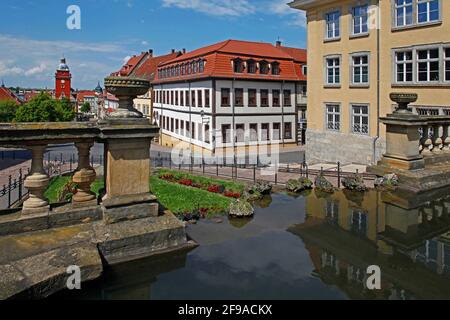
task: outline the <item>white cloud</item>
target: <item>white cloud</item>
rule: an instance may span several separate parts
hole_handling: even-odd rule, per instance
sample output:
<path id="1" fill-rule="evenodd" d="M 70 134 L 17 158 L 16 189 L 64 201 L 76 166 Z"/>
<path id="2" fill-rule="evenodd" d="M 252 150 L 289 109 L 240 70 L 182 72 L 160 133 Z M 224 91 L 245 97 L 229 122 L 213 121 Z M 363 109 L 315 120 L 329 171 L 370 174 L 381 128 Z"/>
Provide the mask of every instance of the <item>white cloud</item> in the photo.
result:
<path id="1" fill-rule="evenodd" d="M 149 42 L 144 40 L 144 41 L 141 42 L 141 45 L 145 46 L 149 45 Z"/>
<path id="2" fill-rule="evenodd" d="M 287 0 L 270 0 L 272 1 L 267 3 L 269 10 L 275 14 L 282 16 L 289 16 L 290 20 L 287 22 L 289 25 L 301 27 L 306 27 L 307 22 L 305 12 L 290 8 L 287 4 Z"/>
<path id="3" fill-rule="evenodd" d="M 294 26 L 301 27 L 306 27 L 306 17 L 304 12 L 290 8 L 287 4 L 290 0 L 162 0 L 163 6 L 166 7 L 173 7 L 192 10 L 203 13 L 208 15 L 237 17 L 259 13 L 266 14 L 271 14 L 289 17 L 286 24 Z"/>
<path id="4" fill-rule="evenodd" d="M 122 64 L 122 59 L 129 51 L 125 48 L 125 44 L 121 45 L 114 43 L 45 40 L 41 40 L 19 37 L 15 37 L 5 34 L 0 34 L 0 77 L 5 79 L 9 84 L 14 85 L 37 87 L 41 87 L 52 86 L 54 81 L 54 73 L 62 55 L 66 56 L 70 68 L 73 76 L 73 88 L 89 88 L 95 86 L 96 83 L 110 73 L 119 69 Z"/>
<path id="5" fill-rule="evenodd" d="M 123 61 L 123 64 L 127 63 L 131 58 L 131 56 L 127 55 L 129 56 L 124 57 L 122 61 Z"/>
<path id="6" fill-rule="evenodd" d="M 47 70 L 47 65 L 43 63 L 42 63 L 38 66 L 30 68 L 32 69 L 27 70 L 24 72 L 25 76 L 32 76 L 43 73 Z"/>
<path id="7" fill-rule="evenodd" d="M 210 15 L 221 16 L 241 16 L 251 14 L 256 12 L 256 6 L 248 0 L 162 0 L 163 6 L 168 7 L 175 7 L 183 9 L 191 9 L 203 13 Z"/>

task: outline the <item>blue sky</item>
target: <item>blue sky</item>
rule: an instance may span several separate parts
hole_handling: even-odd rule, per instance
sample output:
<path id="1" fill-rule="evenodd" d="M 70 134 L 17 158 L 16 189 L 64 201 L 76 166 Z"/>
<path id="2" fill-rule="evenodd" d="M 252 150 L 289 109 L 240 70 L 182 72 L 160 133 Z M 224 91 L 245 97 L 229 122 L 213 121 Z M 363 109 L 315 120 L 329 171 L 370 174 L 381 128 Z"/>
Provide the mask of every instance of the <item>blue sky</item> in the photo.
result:
<path id="1" fill-rule="evenodd" d="M 108 74 L 120 68 L 125 58 L 152 48 L 157 55 L 168 53 L 172 48 L 179 50 L 185 48 L 189 51 L 202 46 L 228 39 L 274 42 L 279 38 L 285 45 L 304 48 L 306 44 L 305 18 L 303 13 L 289 8 L 286 4 L 290 0 L 79 0 L 29 0 L 25 1 L 9 0 L 2 0 L 2 19 L 0 19 L 0 79 L 4 79 L 6 86 L 45 87 L 53 87 L 54 72 L 60 58 L 63 54 L 67 59 L 73 75 L 73 88 L 86 89 L 92 88 Z M 81 30 L 69 30 L 66 26 L 66 21 L 69 16 L 66 12 L 69 5 L 78 5 L 81 10 Z"/>

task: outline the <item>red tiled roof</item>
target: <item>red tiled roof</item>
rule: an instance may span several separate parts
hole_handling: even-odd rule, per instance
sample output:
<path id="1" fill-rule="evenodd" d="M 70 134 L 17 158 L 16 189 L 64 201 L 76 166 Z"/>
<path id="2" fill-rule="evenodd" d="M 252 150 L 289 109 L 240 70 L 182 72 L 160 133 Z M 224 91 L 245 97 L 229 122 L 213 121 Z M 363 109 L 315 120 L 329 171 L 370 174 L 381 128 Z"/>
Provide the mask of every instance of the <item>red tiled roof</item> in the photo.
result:
<path id="1" fill-rule="evenodd" d="M 20 100 L 7 88 L 3 86 L 1 86 L 0 89 L 0 101 L 3 100 L 11 100 L 15 101 L 18 104 L 20 104 Z"/>
<path id="2" fill-rule="evenodd" d="M 78 91 L 76 94 L 76 98 L 78 102 L 83 102 L 86 96 L 87 97 L 95 97 L 97 95 L 95 91 L 89 90 L 85 90 L 81 91 Z"/>
<path id="3" fill-rule="evenodd" d="M 151 81 L 154 80 L 157 69 L 160 64 L 174 59 L 181 55 L 181 52 L 174 52 L 169 54 L 155 57 L 150 56 L 138 67 L 133 71 L 131 75 L 134 76 L 146 79 Z"/>
<path id="4" fill-rule="evenodd" d="M 253 42 L 232 40 L 228 40 L 219 43 L 195 50 L 191 52 L 184 54 L 177 58 L 160 64 L 160 68 L 173 66 L 185 62 L 194 60 L 201 58 L 205 60 L 204 72 L 161 79 L 156 75 L 156 79 L 155 83 L 174 82 L 181 80 L 198 79 L 212 77 L 222 77 L 248 79 L 281 80 L 295 81 L 306 80 L 301 71 L 301 65 L 297 60 L 300 56 L 299 52 L 292 50 L 288 53 L 269 43 Z M 232 66 L 232 60 L 238 58 L 244 60 L 253 59 L 260 61 L 264 60 L 270 63 L 277 62 L 280 66 L 280 75 L 264 74 L 235 73 Z"/>
<path id="5" fill-rule="evenodd" d="M 117 76 L 128 76 L 132 73 L 136 66 L 138 66 L 141 61 L 148 53 L 149 52 L 142 52 L 140 55 L 134 56 L 129 59 L 122 67 L 118 72 L 115 72 L 110 75 Z"/>
<path id="6" fill-rule="evenodd" d="M 278 48 L 280 49 L 292 57 L 296 62 L 306 64 L 307 62 L 307 51 L 304 49 L 293 48 L 291 47 L 280 46 L 276 48 Z"/>

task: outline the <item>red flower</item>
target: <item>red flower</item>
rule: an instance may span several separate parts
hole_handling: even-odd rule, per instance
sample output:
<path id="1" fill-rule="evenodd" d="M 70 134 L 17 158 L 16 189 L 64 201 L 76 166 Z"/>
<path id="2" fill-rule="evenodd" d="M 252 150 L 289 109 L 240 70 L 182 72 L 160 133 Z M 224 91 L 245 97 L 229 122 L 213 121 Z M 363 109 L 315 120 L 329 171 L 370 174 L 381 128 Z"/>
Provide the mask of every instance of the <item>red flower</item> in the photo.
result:
<path id="1" fill-rule="evenodd" d="M 207 191 L 213 193 L 220 193 L 220 187 L 216 185 L 214 185 L 209 187 L 208 187 Z"/>
<path id="2" fill-rule="evenodd" d="M 241 197 L 241 194 L 232 192 L 227 192 L 223 195 L 226 197 L 238 199 Z"/>
<path id="3" fill-rule="evenodd" d="M 193 181 L 188 179 L 183 179 L 179 181 L 179 184 L 187 186 L 191 186 L 193 185 Z"/>

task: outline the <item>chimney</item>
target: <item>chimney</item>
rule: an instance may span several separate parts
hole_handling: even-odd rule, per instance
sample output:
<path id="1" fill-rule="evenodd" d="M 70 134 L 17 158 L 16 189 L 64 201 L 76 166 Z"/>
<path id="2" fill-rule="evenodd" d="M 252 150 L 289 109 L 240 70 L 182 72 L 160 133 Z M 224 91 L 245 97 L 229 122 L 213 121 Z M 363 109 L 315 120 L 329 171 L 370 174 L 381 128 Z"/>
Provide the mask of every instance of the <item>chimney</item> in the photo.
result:
<path id="1" fill-rule="evenodd" d="M 281 47 L 282 43 L 282 42 L 278 40 L 277 42 L 276 40 L 276 47 Z"/>
<path id="2" fill-rule="evenodd" d="M 184 47 L 182 50 L 183 55 L 184 54 L 186 54 L 186 49 Z"/>
<path id="3" fill-rule="evenodd" d="M 152 57 L 153 57 L 153 49 L 151 49 L 147 52 L 149 52 L 149 56 Z"/>
<path id="4" fill-rule="evenodd" d="M 175 53 L 175 49 L 172 49 L 171 52 L 172 54 Z"/>

